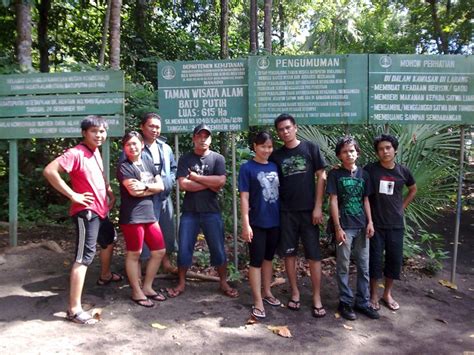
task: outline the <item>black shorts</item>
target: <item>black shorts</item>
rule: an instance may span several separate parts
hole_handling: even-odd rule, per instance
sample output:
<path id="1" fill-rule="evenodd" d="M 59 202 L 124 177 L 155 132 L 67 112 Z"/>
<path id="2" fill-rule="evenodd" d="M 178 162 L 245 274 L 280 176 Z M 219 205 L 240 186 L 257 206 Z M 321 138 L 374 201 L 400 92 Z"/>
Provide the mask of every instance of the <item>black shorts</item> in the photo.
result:
<path id="1" fill-rule="evenodd" d="M 296 256 L 297 254 L 300 237 L 302 242 L 306 259 L 316 261 L 321 261 L 321 253 L 319 241 L 320 234 L 318 225 L 312 225 L 312 211 L 299 211 L 295 212 L 281 211 L 280 216 L 280 235 L 279 252 L 282 257 L 289 256 Z"/>
<path id="2" fill-rule="evenodd" d="M 248 243 L 249 247 L 250 261 L 250 266 L 258 268 L 262 267 L 263 260 L 272 261 L 278 244 L 279 238 L 279 227 L 269 228 L 263 228 L 251 226 L 253 233 L 252 243 Z"/>
<path id="3" fill-rule="evenodd" d="M 403 242 L 404 230 L 403 228 L 391 229 L 384 229 L 376 228 L 374 236 L 370 240 L 370 249 L 369 268 L 370 278 L 379 279 L 383 276 L 396 280 L 400 279 L 401 270 L 403 261 Z"/>
<path id="4" fill-rule="evenodd" d="M 102 248 L 106 248 L 117 239 L 117 233 L 111 221 L 106 216 L 103 220 L 95 213 L 89 210 L 84 210 L 71 217 L 73 220 L 76 227 L 76 239 L 75 262 L 88 266 L 92 263 L 96 252 L 96 244 L 98 243 Z"/>

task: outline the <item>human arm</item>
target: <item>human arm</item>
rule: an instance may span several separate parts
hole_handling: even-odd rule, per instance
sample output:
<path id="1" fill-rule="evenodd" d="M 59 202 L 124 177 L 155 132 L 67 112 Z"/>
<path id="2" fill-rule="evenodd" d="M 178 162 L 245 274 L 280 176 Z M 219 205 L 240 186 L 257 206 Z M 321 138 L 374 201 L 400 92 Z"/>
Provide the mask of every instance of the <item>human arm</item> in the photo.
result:
<path id="1" fill-rule="evenodd" d="M 344 243 L 346 240 L 346 235 L 339 222 L 339 217 L 338 198 L 336 194 L 330 194 L 329 200 L 330 204 L 330 212 L 334 226 L 335 234 L 338 244 Z"/>
<path id="2" fill-rule="evenodd" d="M 156 175 L 154 178 L 154 182 L 150 183 L 144 183 L 134 178 L 130 179 L 126 179 L 121 182 L 127 190 L 131 196 L 138 197 L 144 197 L 153 195 L 162 192 L 164 188 L 163 182 L 160 176 Z"/>
<path id="3" fill-rule="evenodd" d="M 316 185 L 315 201 L 315 205 L 312 214 L 312 222 L 314 225 L 318 224 L 322 224 L 324 219 L 323 217 L 322 206 L 324 198 L 324 192 L 327 178 L 325 169 L 320 169 L 316 171 L 315 176 L 317 180 Z"/>
<path id="4" fill-rule="evenodd" d="M 241 211 L 242 231 L 242 235 L 243 239 L 247 242 L 251 242 L 253 238 L 253 232 L 251 227 L 249 223 L 249 192 L 240 192 Z"/>
<path id="5" fill-rule="evenodd" d="M 72 203 L 76 203 L 87 207 L 94 202 L 94 195 L 90 192 L 86 192 L 81 194 L 74 191 L 72 189 L 63 179 L 60 174 L 66 172 L 62 167 L 57 160 L 54 160 L 48 164 L 43 171 L 43 175 L 50 184 L 59 192 L 63 195 L 67 197 Z"/>
<path id="6" fill-rule="evenodd" d="M 219 192 L 225 184 L 226 180 L 226 176 L 224 175 L 200 175 L 192 171 L 190 171 L 188 177 L 187 175 L 187 179 L 193 182 L 203 185 L 207 188 L 210 189 L 215 192 Z"/>
<path id="7" fill-rule="evenodd" d="M 374 234 L 374 229 L 373 222 L 371 214 L 371 211 L 369 199 L 366 195 L 364 198 L 364 209 L 366 216 L 367 220 L 366 235 L 367 238 L 371 238 Z"/>
<path id="8" fill-rule="evenodd" d="M 403 201 L 403 209 L 406 209 L 411 202 L 414 198 L 416 194 L 417 190 L 417 188 L 416 184 L 412 184 L 414 185 L 408 186 L 408 193 Z"/>
<path id="9" fill-rule="evenodd" d="M 110 185 L 111 184 L 107 184 L 106 189 L 107 187 L 108 205 L 109 211 L 112 210 L 115 205 L 116 201 L 116 199 L 112 189 Z"/>

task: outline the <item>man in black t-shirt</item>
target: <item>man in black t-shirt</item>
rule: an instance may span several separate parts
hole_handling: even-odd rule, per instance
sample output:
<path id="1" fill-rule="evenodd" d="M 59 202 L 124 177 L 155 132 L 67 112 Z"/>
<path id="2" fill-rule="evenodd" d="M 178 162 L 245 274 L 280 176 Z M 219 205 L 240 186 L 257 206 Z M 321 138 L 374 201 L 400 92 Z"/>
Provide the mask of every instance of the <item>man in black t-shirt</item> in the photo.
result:
<path id="1" fill-rule="evenodd" d="M 275 125 L 279 138 L 284 142 L 284 146 L 271 154 L 270 160 L 276 163 L 278 167 L 280 184 L 281 220 L 280 254 L 285 258 L 285 266 L 292 292 L 287 307 L 292 310 L 300 310 L 300 294 L 297 283 L 296 266 L 296 258 L 300 237 L 304 246 L 305 256 L 309 263 L 312 285 L 313 317 L 324 317 L 326 312 L 322 304 L 320 294 L 321 272 L 321 256 L 319 242 L 319 224 L 323 223 L 322 207 L 326 177 L 325 168 L 326 164 L 318 145 L 307 141 L 301 141 L 296 138 L 297 126 L 294 118 L 288 114 L 282 114 L 276 118 Z"/>
<path id="2" fill-rule="evenodd" d="M 234 298 L 238 296 L 238 291 L 230 287 L 227 281 L 227 266 L 224 242 L 224 228 L 217 194 L 226 183 L 226 173 L 224 156 L 210 150 L 211 136 L 211 131 L 206 125 L 200 124 L 193 130 L 193 137 L 194 151 L 183 155 L 179 160 L 178 165 L 177 176 L 180 189 L 186 192 L 183 200 L 179 231 L 178 267 L 179 283 L 174 289 L 168 289 L 169 297 L 176 297 L 185 291 L 185 280 L 186 272 L 192 264 L 192 256 L 199 231 L 202 230 L 209 248 L 212 265 L 216 267 L 220 280 L 220 288 L 224 295 Z"/>
<path id="3" fill-rule="evenodd" d="M 404 210 L 414 198 L 417 190 L 414 178 L 408 168 L 395 162 L 395 158 L 398 147 L 398 140 L 393 136 L 384 134 L 374 139 L 374 148 L 380 161 L 365 166 L 365 170 L 369 173 L 374 192 L 370 197 L 371 208 L 375 230 L 375 234 L 370 243 L 370 281 L 371 305 L 375 310 L 380 308 L 377 291 L 377 280 L 385 276 L 385 286 L 383 295 L 380 301 L 392 311 L 398 310 L 400 305 L 392 298 L 393 280 L 400 278 L 403 256 L 404 214 Z M 403 186 L 408 186 L 408 194 L 403 198 Z M 385 251 L 385 265 L 381 262 Z"/>

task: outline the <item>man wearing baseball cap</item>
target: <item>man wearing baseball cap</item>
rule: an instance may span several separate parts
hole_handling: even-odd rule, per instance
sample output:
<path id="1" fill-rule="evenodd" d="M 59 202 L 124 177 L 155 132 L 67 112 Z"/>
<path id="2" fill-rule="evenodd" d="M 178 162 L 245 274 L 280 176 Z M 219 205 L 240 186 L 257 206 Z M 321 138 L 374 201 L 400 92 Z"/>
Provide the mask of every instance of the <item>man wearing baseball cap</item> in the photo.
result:
<path id="1" fill-rule="evenodd" d="M 175 297 L 184 292 L 186 272 L 192 264 L 193 253 L 198 234 L 202 230 L 209 248 L 210 253 L 211 265 L 216 267 L 220 280 L 220 289 L 223 294 L 229 297 L 238 297 L 238 291 L 230 287 L 227 281 L 227 265 L 224 242 L 224 228 L 217 194 L 226 183 L 226 173 L 224 156 L 210 150 L 211 138 L 211 130 L 206 124 L 200 124 L 194 128 L 193 139 L 194 150 L 182 156 L 179 160 L 178 165 L 177 176 L 180 189 L 185 192 L 182 208 L 182 213 L 180 221 L 179 232 L 178 268 L 179 282 L 176 288 L 168 289 L 169 297 Z"/>

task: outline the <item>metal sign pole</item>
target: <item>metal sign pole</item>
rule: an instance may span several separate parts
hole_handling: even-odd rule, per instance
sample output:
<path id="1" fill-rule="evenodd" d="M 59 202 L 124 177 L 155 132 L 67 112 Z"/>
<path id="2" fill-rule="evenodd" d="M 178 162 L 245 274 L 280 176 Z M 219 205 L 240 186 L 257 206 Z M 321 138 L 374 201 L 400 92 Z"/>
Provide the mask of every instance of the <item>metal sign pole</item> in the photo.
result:
<path id="1" fill-rule="evenodd" d="M 176 213 L 176 217 L 175 234 L 178 241 L 179 236 L 179 232 L 180 216 L 180 194 L 179 185 L 176 179 L 176 185 L 175 189 L 176 195 L 175 209 Z M 179 158 L 179 136 L 177 133 L 174 137 L 175 149 L 175 161 L 178 162 Z"/>
<path id="2" fill-rule="evenodd" d="M 237 205 L 237 185 L 236 162 L 236 140 L 235 133 L 231 133 L 232 149 L 232 187 L 233 209 L 233 227 L 234 249 L 234 261 L 235 269 L 238 270 L 238 228 Z"/>
<path id="3" fill-rule="evenodd" d="M 18 149 L 17 140 L 10 140 L 9 143 L 9 242 L 11 247 L 17 246 L 18 242 L 18 237 L 17 233 L 18 227 Z"/>
<path id="4" fill-rule="evenodd" d="M 460 168 L 458 182 L 457 202 L 455 232 L 454 239 L 453 258 L 451 274 L 451 283 L 455 284 L 455 278 L 457 262 L 458 247 L 459 235 L 462 207 L 462 191 L 463 177 L 464 157 L 465 139 L 464 126 L 461 126 L 461 135 L 460 164 Z"/>

